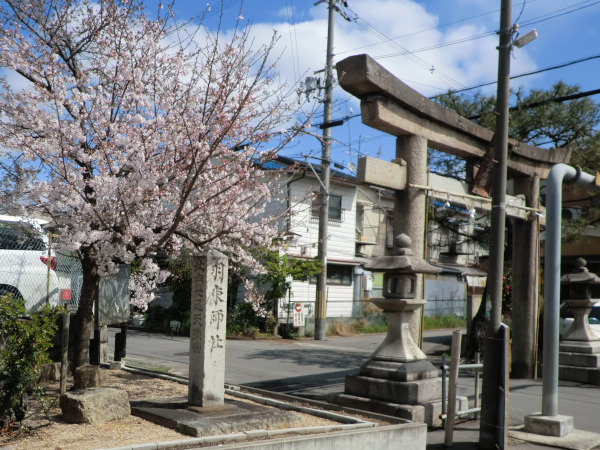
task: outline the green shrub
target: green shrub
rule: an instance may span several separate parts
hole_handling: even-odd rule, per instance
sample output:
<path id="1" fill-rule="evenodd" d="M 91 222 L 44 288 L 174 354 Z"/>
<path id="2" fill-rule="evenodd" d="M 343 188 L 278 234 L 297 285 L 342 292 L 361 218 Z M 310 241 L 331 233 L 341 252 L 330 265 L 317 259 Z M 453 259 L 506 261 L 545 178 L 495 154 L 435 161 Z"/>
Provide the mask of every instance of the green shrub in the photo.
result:
<path id="1" fill-rule="evenodd" d="M 274 329 L 277 321 L 272 316 L 264 317 L 257 316 L 251 304 L 243 302 L 236 305 L 235 312 L 228 314 L 226 331 L 228 336 L 242 336 L 255 338 L 263 334 L 273 334 Z"/>
<path id="2" fill-rule="evenodd" d="M 30 317 L 24 317 L 26 311 L 23 299 L 17 299 L 10 294 L 0 297 L 0 336 L 4 336 L 4 346 L 0 352 L 0 428 L 5 428 L 16 421 L 20 422 L 24 417 L 26 410 L 26 391 L 35 387 L 38 381 L 41 368 L 45 363 L 50 362 L 47 352 L 52 345 L 52 341 L 57 329 L 57 321 L 60 311 L 57 307 L 53 309 L 46 305 L 41 312 Z"/>
<path id="3" fill-rule="evenodd" d="M 144 320 L 143 327 L 150 330 L 157 331 L 163 331 L 168 328 L 168 321 L 167 310 L 161 306 L 155 305 L 150 304 L 148 308 L 144 313 Z"/>

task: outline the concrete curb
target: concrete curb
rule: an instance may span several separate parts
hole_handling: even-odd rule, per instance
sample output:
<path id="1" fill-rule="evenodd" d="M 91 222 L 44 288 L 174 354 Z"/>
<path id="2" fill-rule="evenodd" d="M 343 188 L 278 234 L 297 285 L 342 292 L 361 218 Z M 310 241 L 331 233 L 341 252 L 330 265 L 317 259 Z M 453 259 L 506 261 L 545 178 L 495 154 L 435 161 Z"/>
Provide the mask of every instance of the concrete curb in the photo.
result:
<path id="1" fill-rule="evenodd" d="M 227 384 L 224 391 L 232 396 L 249 400 L 265 405 L 299 412 L 335 421 L 341 423 L 336 425 L 305 427 L 300 427 L 271 430 L 263 429 L 225 435 L 218 435 L 159 442 L 139 444 L 129 446 L 102 448 L 96 450 L 160 450 L 197 445 L 232 443 L 241 443 L 245 441 L 270 437 L 284 437 L 288 435 L 299 435 L 303 436 L 340 431 L 350 431 L 376 427 L 375 423 L 325 410 L 293 405 L 287 402 L 240 391 L 241 387 Z M 186 378 L 124 365 L 121 369 L 132 373 L 136 373 L 183 384 L 189 384 Z M 358 411 L 347 411 L 347 408 L 331 405 L 350 414 L 355 413 L 369 417 L 368 412 Z M 327 405 L 317 401 L 302 399 L 303 403 L 313 404 L 320 407 Z M 398 418 L 389 417 L 391 423 L 398 422 Z M 288 395 L 279 395 L 289 400 L 293 400 Z M 385 417 L 378 414 L 373 414 L 381 419 Z M 262 390 L 250 389 L 262 394 Z M 110 364 L 102 364 L 104 368 Z M 269 392 L 265 392 L 266 395 L 273 394 Z"/>
<path id="2" fill-rule="evenodd" d="M 321 434 L 330 432 L 357 431 L 367 428 L 373 428 L 375 424 L 364 422 L 365 423 L 335 425 L 329 426 L 321 426 L 298 428 L 291 428 L 275 430 L 256 430 L 240 433 L 234 433 L 227 435 L 222 435 L 208 436 L 200 438 L 192 438 L 179 440 L 140 444 L 129 446 L 116 447 L 96 449 L 97 450 L 164 450 L 172 448 L 187 447 L 195 445 L 219 444 L 219 448 L 224 443 L 242 444 L 246 441 L 254 439 L 258 439 L 284 437 L 287 435 L 304 436 Z"/>

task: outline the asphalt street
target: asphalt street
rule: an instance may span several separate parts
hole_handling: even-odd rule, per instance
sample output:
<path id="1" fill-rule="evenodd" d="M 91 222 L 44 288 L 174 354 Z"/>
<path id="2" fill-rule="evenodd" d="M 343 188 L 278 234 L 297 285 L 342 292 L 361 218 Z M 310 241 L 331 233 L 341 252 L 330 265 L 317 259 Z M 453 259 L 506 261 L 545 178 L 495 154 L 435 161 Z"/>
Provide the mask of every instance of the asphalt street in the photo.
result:
<path id="1" fill-rule="evenodd" d="M 331 393 L 341 393 L 344 389 L 344 376 L 355 373 L 384 339 L 385 334 L 373 334 L 348 337 L 330 337 L 322 341 L 309 339 L 287 340 L 242 340 L 228 339 L 226 345 L 226 360 L 225 381 L 230 384 L 249 386 L 323 401 Z M 139 365 L 145 368 L 164 370 L 168 368 L 174 373 L 187 377 L 188 369 L 189 339 L 185 337 L 150 333 L 137 330 L 128 330 L 126 363 L 131 366 Z M 600 424 L 600 387 L 572 382 L 559 382 L 559 414 L 573 416 L 576 429 L 597 432 Z M 542 380 L 510 380 L 509 425 L 523 425 L 525 416 L 541 410 Z M 452 330 L 426 331 L 423 348 L 435 363 L 439 363 L 442 352 L 449 354 Z M 474 395 L 474 375 L 461 372 L 457 394 L 469 397 L 472 407 Z M 117 329 L 111 329 L 109 345 L 111 354 L 114 347 L 114 335 Z"/>

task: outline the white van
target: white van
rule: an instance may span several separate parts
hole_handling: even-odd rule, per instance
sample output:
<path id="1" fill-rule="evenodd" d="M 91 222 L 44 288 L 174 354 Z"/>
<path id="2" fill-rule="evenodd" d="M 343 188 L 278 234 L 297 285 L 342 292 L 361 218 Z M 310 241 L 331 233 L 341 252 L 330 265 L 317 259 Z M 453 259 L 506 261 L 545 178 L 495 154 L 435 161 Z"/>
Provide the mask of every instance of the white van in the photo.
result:
<path id="1" fill-rule="evenodd" d="M 41 227 L 49 222 L 39 219 L 32 219 L 14 216 L 0 215 L 0 294 L 12 293 L 15 297 L 24 299 L 27 313 L 36 313 L 48 302 L 51 306 L 67 303 L 71 300 L 70 282 L 58 276 L 56 272 L 56 260 L 53 251 L 48 251 L 49 241 Z"/>

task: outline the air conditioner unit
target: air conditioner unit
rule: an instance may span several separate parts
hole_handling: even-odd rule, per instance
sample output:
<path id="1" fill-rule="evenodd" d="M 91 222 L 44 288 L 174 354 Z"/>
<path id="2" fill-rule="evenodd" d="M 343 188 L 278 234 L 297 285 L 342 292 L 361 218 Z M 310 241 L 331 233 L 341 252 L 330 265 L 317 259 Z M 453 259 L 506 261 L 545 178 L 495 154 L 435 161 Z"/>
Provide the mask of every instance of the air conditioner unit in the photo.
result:
<path id="1" fill-rule="evenodd" d="M 580 218 L 581 214 L 581 209 L 579 208 L 574 208 L 571 207 L 567 208 L 562 208 L 561 215 L 562 219 L 576 219 Z"/>

